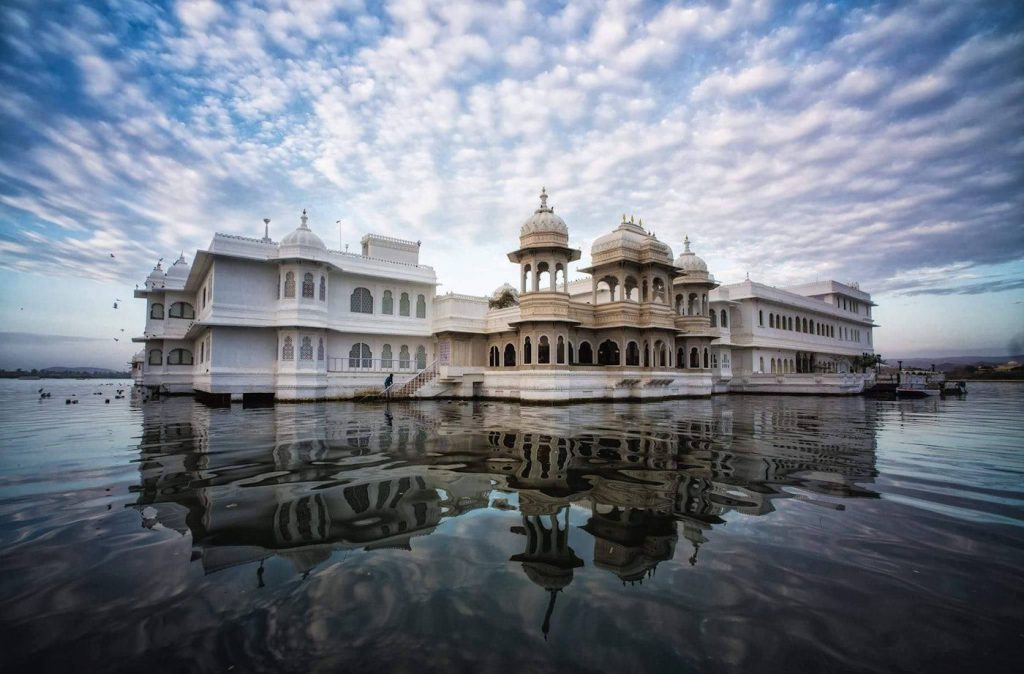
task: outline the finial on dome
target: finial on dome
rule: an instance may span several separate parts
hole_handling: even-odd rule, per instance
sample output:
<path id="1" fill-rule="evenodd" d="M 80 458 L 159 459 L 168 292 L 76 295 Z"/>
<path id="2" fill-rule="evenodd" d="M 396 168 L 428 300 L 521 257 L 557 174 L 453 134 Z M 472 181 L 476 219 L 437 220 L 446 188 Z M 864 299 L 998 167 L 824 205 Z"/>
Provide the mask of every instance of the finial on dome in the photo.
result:
<path id="1" fill-rule="evenodd" d="M 301 225 L 300 225 L 302 229 L 308 229 L 308 218 L 306 209 L 304 208 L 300 217 Z"/>
<path id="2" fill-rule="evenodd" d="M 540 208 L 537 210 L 540 212 L 552 210 L 548 208 L 547 203 L 548 196 L 546 193 L 546 188 L 542 186 L 542 189 L 540 195 Z"/>
<path id="3" fill-rule="evenodd" d="M 643 226 L 642 217 L 640 218 L 638 218 L 638 224 L 641 228 Z"/>
<path id="4" fill-rule="evenodd" d="M 626 216 L 623 212 L 622 217 L 622 224 L 627 224 L 627 221 Z"/>
<path id="5" fill-rule="evenodd" d="M 684 236 L 684 253 L 690 253 L 690 241 L 687 234 L 687 236 Z"/>

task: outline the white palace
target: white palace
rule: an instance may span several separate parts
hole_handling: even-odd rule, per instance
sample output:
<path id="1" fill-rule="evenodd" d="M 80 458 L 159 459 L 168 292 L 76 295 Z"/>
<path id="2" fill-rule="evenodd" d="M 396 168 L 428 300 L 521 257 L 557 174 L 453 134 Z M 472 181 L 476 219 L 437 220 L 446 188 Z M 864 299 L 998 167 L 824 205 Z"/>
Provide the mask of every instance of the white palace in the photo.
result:
<path id="1" fill-rule="evenodd" d="M 872 375 L 855 373 L 851 359 L 872 351 L 872 300 L 856 286 L 828 280 L 784 289 L 749 281 L 721 286 L 684 239 L 684 252 L 674 259 L 670 247 L 630 218 L 592 243 L 590 266 L 576 270 L 588 278 L 568 282 L 570 268 L 582 252 L 569 246 L 567 225 L 548 204 L 543 190 L 539 206 L 521 227 L 518 248 L 507 255 L 518 268 L 518 287 L 505 284 L 490 296 L 436 294 L 435 270 L 419 262 L 420 243 L 370 234 L 362 237 L 360 253 L 330 250 L 310 228 L 304 211 L 299 226 L 280 241 L 215 233 L 208 250 L 199 250 L 190 266 L 183 255 L 164 272 L 159 263 L 134 296 L 146 300 L 146 324 L 135 368 L 140 385 L 167 393 L 194 393 L 224 401 L 254 397 L 287 400 L 354 398 L 381 393 L 386 376 L 394 373 L 394 397 L 489 397 L 541 402 L 617 399 L 657 399 L 734 392 L 836 394 L 859 394 Z"/>

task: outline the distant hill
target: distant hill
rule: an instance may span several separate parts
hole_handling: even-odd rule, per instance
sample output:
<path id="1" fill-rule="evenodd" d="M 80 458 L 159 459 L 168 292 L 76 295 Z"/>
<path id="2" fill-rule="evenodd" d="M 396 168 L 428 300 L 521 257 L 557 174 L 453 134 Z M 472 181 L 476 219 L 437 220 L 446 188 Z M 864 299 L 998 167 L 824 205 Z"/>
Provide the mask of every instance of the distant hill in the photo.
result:
<path id="1" fill-rule="evenodd" d="M 897 360 L 902 360 L 904 368 L 930 368 L 933 363 L 938 371 L 950 371 L 968 365 L 976 365 L 980 364 L 997 365 L 1011 361 L 1024 362 L 1024 355 L 1015 355 L 1011 356 L 953 356 L 929 358 L 886 358 L 886 363 L 894 367 Z"/>
<path id="2" fill-rule="evenodd" d="M 72 372 L 78 373 L 101 374 L 105 374 L 118 372 L 119 371 L 107 368 L 89 367 L 73 367 L 58 366 L 54 367 L 50 367 L 39 370 L 40 373 L 53 374 Z"/>

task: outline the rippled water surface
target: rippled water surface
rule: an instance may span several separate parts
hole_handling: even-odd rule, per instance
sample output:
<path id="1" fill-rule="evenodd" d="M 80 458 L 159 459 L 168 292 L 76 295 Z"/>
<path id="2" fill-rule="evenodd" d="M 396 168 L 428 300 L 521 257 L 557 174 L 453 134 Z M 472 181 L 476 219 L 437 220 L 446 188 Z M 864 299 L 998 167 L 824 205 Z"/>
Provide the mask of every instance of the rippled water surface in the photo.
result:
<path id="1" fill-rule="evenodd" d="M 114 398 L 114 385 L 88 381 L 2 381 L 0 393 L 0 669 L 8 671 L 499 671 L 503 672 L 1012 671 L 1021 663 L 1024 629 L 1024 385 L 971 383 L 968 398 L 890 402 L 853 398 L 727 396 L 661 403 L 532 407 L 501 403 L 317 404 L 211 410 L 185 397 L 153 401 Z M 40 384 L 55 393 L 39 401 Z"/>

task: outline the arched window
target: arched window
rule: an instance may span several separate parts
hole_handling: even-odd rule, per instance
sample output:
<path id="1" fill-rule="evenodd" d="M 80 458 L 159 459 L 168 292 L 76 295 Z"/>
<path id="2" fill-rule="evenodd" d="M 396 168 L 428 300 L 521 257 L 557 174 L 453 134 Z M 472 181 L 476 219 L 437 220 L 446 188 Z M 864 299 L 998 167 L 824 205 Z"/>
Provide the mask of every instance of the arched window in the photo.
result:
<path id="1" fill-rule="evenodd" d="M 426 305 L 425 296 L 422 294 L 417 295 L 416 316 L 418 318 L 426 318 Z"/>
<path id="2" fill-rule="evenodd" d="M 420 370 L 424 369 L 427 365 L 427 359 L 425 346 L 421 345 L 417 347 L 416 354 L 416 367 Z"/>
<path id="3" fill-rule="evenodd" d="M 403 292 L 400 296 L 400 303 L 399 310 L 400 316 L 404 316 L 408 317 L 410 314 L 410 299 L 408 293 Z"/>
<path id="4" fill-rule="evenodd" d="M 284 298 L 295 298 L 295 277 L 293 272 L 290 271 L 285 274 L 284 287 Z"/>
<path id="5" fill-rule="evenodd" d="M 303 336 L 300 348 L 300 360 L 313 360 L 313 352 L 312 339 L 308 336 Z"/>
<path id="6" fill-rule="evenodd" d="M 627 345 L 625 357 L 625 364 L 628 366 L 640 366 L 640 354 L 638 344 L 634 341 L 629 341 Z"/>
<path id="7" fill-rule="evenodd" d="M 323 338 L 319 338 L 317 353 L 317 360 L 321 361 L 325 360 L 325 350 Z"/>
<path id="8" fill-rule="evenodd" d="M 489 350 L 489 367 L 496 367 L 499 363 L 499 354 L 498 347 L 492 345 Z"/>
<path id="9" fill-rule="evenodd" d="M 532 364 L 532 350 L 530 337 L 526 337 L 524 341 L 523 350 L 523 364 Z"/>
<path id="10" fill-rule="evenodd" d="M 292 339 L 290 336 L 284 338 L 282 350 L 282 360 L 294 360 L 294 347 Z"/>
<path id="11" fill-rule="evenodd" d="M 537 360 L 538 364 L 550 364 L 550 345 L 547 336 L 541 336 L 538 341 Z"/>
<path id="12" fill-rule="evenodd" d="M 205 341 L 200 344 L 201 349 L 200 358 L 200 363 L 206 362 L 205 361 Z"/>
<path id="13" fill-rule="evenodd" d="M 538 263 L 534 281 L 535 282 L 535 286 L 534 290 L 546 291 L 551 283 L 550 267 L 546 261 Z"/>
<path id="14" fill-rule="evenodd" d="M 692 347 L 690 351 L 690 357 L 689 359 L 691 368 L 700 368 L 699 351 L 696 347 Z"/>
<path id="15" fill-rule="evenodd" d="M 773 313 L 769 313 L 769 327 L 771 328 L 775 328 L 775 318 Z"/>
<path id="16" fill-rule="evenodd" d="M 393 315 L 393 295 L 391 290 L 385 290 L 383 296 L 381 309 L 383 314 L 389 315 Z"/>
<path id="17" fill-rule="evenodd" d="M 504 367 L 514 367 L 516 364 L 516 354 L 514 344 L 509 343 L 504 347 L 503 362 Z"/>
<path id="18" fill-rule="evenodd" d="M 162 351 L 159 349 L 153 349 L 149 351 L 148 364 L 151 365 L 161 365 L 163 361 L 162 358 Z"/>
<path id="19" fill-rule="evenodd" d="M 794 326 L 793 317 L 791 316 L 789 317 L 788 318 L 788 328 L 790 331 L 794 331 Z"/>
<path id="20" fill-rule="evenodd" d="M 402 369 L 409 369 L 411 361 L 409 347 L 406 345 L 402 345 L 400 349 L 399 358 L 399 367 Z"/>
<path id="21" fill-rule="evenodd" d="M 205 308 L 207 303 L 207 288 L 208 287 L 204 286 L 202 292 L 202 307 Z"/>
<path id="22" fill-rule="evenodd" d="M 565 364 L 565 342 L 563 337 L 559 336 L 557 339 L 556 348 L 556 362 L 559 364 Z"/>
<path id="23" fill-rule="evenodd" d="M 802 322 L 803 332 L 808 334 L 809 330 L 808 325 L 808 319 L 803 317 Z"/>
<path id="24" fill-rule="evenodd" d="M 685 368 L 686 364 L 685 351 L 683 347 L 679 347 L 677 350 L 676 359 L 676 368 Z"/>
<path id="25" fill-rule="evenodd" d="M 156 320 L 164 320 L 164 305 L 160 303 L 155 303 L 151 305 L 150 314 L 150 318 Z"/>
<path id="26" fill-rule="evenodd" d="M 575 356 L 575 351 L 573 343 L 569 341 L 568 346 L 568 363 L 571 365 L 577 363 Z"/>
<path id="27" fill-rule="evenodd" d="M 764 373 L 765 367 L 764 360 L 763 356 L 759 358 L 759 371 L 760 373 Z"/>
<path id="28" fill-rule="evenodd" d="M 620 350 L 617 343 L 611 340 L 606 340 L 599 345 L 598 354 L 598 364 L 603 366 L 614 365 L 620 365 Z"/>
<path id="29" fill-rule="evenodd" d="M 194 309 L 191 304 L 183 302 L 175 302 L 170 307 L 168 314 L 169 318 L 194 319 L 195 317 Z"/>
<path id="30" fill-rule="evenodd" d="M 302 297 L 311 299 L 315 297 L 314 292 L 314 277 L 312 273 L 306 273 L 303 278 L 302 293 Z"/>
<path id="31" fill-rule="evenodd" d="M 709 367 L 709 350 L 705 347 L 703 351 L 703 367 L 708 370 Z"/>
<path id="32" fill-rule="evenodd" d="M 772 374 L 776 374 L 776 360 L 772 357 L 770 364 L 770 370 Z"/>
<path id="33" fill-rule="evenodd" d="M 665 344 L 660 340 L 655 343 L 655 351 L 658 367 L 665 367 L 668 365 L 667 360 L 668 356 Z"/>
<path id="34" fill-rule="evenodd" d="M 582 365 L 593 365 L 593 353 L 591 345 L 586 341 L 582 341 L 579 346 L 578 363 Z"/>
<path id="35" fill-rule="evenodd" d="M 372 365 L 372 356 L 369 345 L 363 343 L 356 343 L 351 347 L 349 357 L 349 368 L 370 368 Z"/>
<path id="36" fill-rule="evenodd" d="M 168 353 L 167 364 L 170 365 L 193 365 L 193 355 L 191 351 L 186 349 L 173 349 Z"/>
<path id="37" fill-rule="evenodd" d="M 373 300 L 372 295 L 368 289 L 364 287 L 358 287 L 353 290 L 350 299 L 350 312 L 372 314 L 373 312 Z"/>
<path id="38" fill-rule="evenodd" d="M 381 365 L 383 369 L 393 368 L 393 356 L 391 344 L 384 344 L 382 348 L 381 357 Z"/>
<path id="39" fill-rule="evenodd" d="M 759 310 L 758 314 L 759 318 L 759 327 L 763 327 L 764 326 L 763 315 L 763 310 Z"/>
<path id="40" fill-rule="evenodd" d="M 721 327 L 725 328 L 729 327 L 728 324 L 728 317 L 726 309 L 722 309 L 720 312 L 720 323 Z"/>
<path id="41" fill-rule="evenodd" d="M 326 277 L 321 274 L 319 285 L 319 301 L 326 301 Z"/>
<path id="42" fill-rule="evenodd" d="M 710 327 L 717 327 L 717 317 L 716 312 L 712 310 L 709 315 L 710 325 Z"/>

